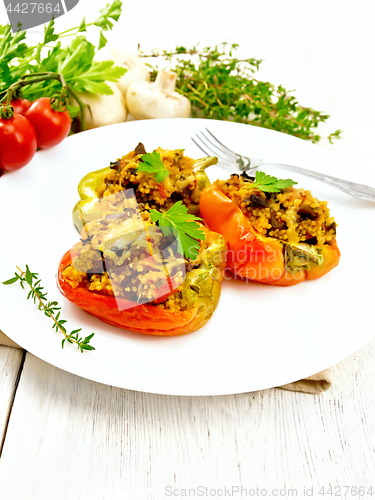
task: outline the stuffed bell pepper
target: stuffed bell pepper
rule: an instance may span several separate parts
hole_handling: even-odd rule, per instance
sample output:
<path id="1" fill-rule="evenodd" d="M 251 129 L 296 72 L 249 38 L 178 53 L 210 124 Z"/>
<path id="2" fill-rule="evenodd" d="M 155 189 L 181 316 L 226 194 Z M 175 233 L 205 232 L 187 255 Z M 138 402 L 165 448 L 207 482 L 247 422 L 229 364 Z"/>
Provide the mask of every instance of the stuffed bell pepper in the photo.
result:
<path id="1" fill-rule="evenodd" d="M 326 201 L 320 201 L 308 191 L 294 188 L 295 182 L 289 179 L 283 180 L 267 175 L 262 172 L 256 172 L 256 177 L 250 177 L 245 173 L 240 175 L 234 174 L 226 181 L 217 181 L 203 191 L 200 200 L 200 212 L 209 228 L 223 235 L 228 245 L 227 266 L 238 277 L 263 283 L 282 286 L 290 286 L 305 280 L 317 279 L 330 271 L 339 264 L 340 254 L 336 241 L 336 224 L 328 209 Z"/>
<path id="2" fill-rule="evenodd" d="M 93 207 L 98 199 L 111 195 L 123 190 L 133 189 L 140 208 L 143 212 L 157 209 L 163 212 L 168 210 L 175 202 L 180 200 L 188 209 L 189 213 L 197 214 L 199 210 L 199 199 L 202 192 L 210 183 L 205 171 L 207 167 L 217 163 L 218 159 L 213 156 L 195 160 L 183 155 L 183 150 L 165 150 L 160 148 L 148 154 L 140 142 L 135 149 L 107 167 L 90 173 L 83 177 L 78 186 L 78 191 L 80 198 L 73 211 L 73 217 L 76 227 L 81 230 L 85 221 L 96 219 L 104 214 Z"/>
<path id="3" fill-rule="evenodd" d="M 168 211 L 162 212 L 155 209 L 140 210 L 136 197 L 127 197 L 124 191 L 120 204 L 118 192 L 114 204 L 112 200 L 113 196 L 106 196 L 92 205 L 93 210 L 102 214 L 100 218 L 86 222 L 82 229 L 81 240 L 63 256 L 58 269 L 58 285 L 63 295 L 85 311 L 107 323 L 136 332 L 155 335 L 177 335 L 189 333 L 202 327 L 211 317 L 218 304 L 220 293 L 220 283 L 225 262 L 226 244 L 222 236 L 207 229 L 199 222 L 199 218 L 187 212 L 187 208 L 178 200 Z"/>

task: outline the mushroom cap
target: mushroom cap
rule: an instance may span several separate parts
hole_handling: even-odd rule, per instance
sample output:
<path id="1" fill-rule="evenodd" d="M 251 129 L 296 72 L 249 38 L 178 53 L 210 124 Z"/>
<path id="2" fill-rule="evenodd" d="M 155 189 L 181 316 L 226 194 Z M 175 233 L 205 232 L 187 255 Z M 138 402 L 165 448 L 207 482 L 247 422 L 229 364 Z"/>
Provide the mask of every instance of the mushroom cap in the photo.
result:
<path id="1" fill-rule="evenodd" d="M 115 83 L 111 82 L 105 82 L 112 90 L 114 94 L 107 95 L 91 94 L 93 93 L 83 92 L 78 94 L 84 103 L 90 105 L 91 111 L 87 108 L 85 110 L 86 128 L 90 129 L 116 123 L 120 123 L 126 120 L 127 113 L 124 96 L 118 88 Z"/>
<path id="2" fill-rule="evenodd" d="M 185 97 L 175 92 L 170 92 L 162 89 L 153 83 L 139 81 L 132 84 L 127 91 L 126 100 L 127 106 L 129 111 L 135 119 L 174 118 L 184 117 L 185 118 L 190 116 L 191 106 L 190 101 Z"/>
<path id="3" fill-rule="evenodd" d="M 94 56 L 94 60 L 99 61 L 104 61 L 109 60 L 114 62 L 116 66 L 124 67 L 128 71 L 116 83 L 116 84 L 125 97 L 129 87 L 133 82 L 140 81 L 150 81 L 150 73 L 148 68 L 139 56 L 119 46 L 109 46 L 107 45 L 98 51 Z"/>

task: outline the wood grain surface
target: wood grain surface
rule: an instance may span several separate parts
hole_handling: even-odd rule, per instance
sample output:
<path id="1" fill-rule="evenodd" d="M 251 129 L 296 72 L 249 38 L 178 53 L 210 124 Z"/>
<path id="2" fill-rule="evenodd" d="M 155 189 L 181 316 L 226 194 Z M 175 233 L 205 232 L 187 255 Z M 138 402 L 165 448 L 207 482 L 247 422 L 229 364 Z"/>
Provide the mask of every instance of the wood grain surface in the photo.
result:
<path id="1" fill-rule="evenodd" d="M 313 488 L 317 492 L 322 486 L 337 485 L 375 486 L 374 423 L 375 408 L 374 368 L 375 339 L 357 353 L 335 367 L 334 388 L 318 397 L 275 389 L 246 394 L 218 397 L 173 397 L 134 392 L 96 384 L 62 371 L 27 354 L 15 400 L 0 463 L 0 497 L 9 500 L 50 498 L 55 499 L 155 499 L 168 498 L 168 486 L 179 489 L 196 487 L 221 488 L 225 487 L 297 489 L 303 497 L 303 488 Z M 46 491 L 54 491 L 51 497 L 46 496 Z"/>
<path id="2" fill-rule="evenodd" d="M 0 455 L 9 420 L 15 394 L 23 361 L 24 354 L 22 350 L 3 346 L 0 346 Z"/>

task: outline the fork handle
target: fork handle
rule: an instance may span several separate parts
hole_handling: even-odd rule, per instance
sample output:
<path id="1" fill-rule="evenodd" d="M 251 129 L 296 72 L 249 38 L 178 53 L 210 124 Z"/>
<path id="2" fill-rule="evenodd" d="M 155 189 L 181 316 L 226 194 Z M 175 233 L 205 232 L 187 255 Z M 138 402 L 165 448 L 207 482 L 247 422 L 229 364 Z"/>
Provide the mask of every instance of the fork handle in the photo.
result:
<path id="1" fill-rule="evenodd" d="M 316 179 L 331 185 L 339 189 L 356 198 L 375 202 L 375 189 L 369 186 L 348 181 L 325 174 L 297 167 L 292 165 L 276 163 L 263 163 L 262 166 L 278 166 Z"/>

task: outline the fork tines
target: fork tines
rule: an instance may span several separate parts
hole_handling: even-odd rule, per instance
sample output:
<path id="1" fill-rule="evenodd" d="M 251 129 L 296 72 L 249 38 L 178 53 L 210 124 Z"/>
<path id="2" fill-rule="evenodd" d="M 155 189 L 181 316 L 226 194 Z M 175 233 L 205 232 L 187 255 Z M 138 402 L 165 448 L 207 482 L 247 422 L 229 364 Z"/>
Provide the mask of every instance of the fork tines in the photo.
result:
<path id="1" fill-rule="evenodd" d="M 218 139 L 214 135 L 206 126 L 207 135 L 202 131 L 201 131 L 195 135 L 195 138 L 191 137 L 193 141 L 207 156 L 214 155 L 226 162 L 232 162 L 238 159 L 239 155 L 234 152 L 228 148 Z"/>

